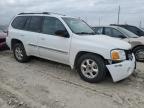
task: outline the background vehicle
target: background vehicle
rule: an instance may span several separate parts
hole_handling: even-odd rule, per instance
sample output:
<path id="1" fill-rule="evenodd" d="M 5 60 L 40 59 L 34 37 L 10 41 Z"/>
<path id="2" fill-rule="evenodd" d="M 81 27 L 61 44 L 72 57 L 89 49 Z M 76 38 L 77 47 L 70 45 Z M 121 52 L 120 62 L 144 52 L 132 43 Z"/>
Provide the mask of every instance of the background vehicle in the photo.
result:
<path id="1" fill-rule="evenodd" d="M 7 33 L 6 33 L 2 30 L 0 30 L 0 50 L 2 50 L 7 49 L 6 40 Z"/>
<path id="2" fill-rule="evenodd" d="M 138 36 L 144 36 L 144 30 L 135 26 L 129 25 L 123 25 L 111 24 L 113 26 L 119 26 L 128 30 L 129 31 L 130 31 Z"/>
<path id="3" fill-rule="evenodd" d="M 74 18 L 62 15 L 51 13 L 43 12 L 45 13 L 22 13 L 16 16 L 9 26 L 8 32 L 9 30 L 8 36 L 6 40 L 8 45 L 13 52 L 15 57 L 17 61 L 22 63 L 28 61 L 30 56 L 35 56 L 50 60 L 69 65 L 72 69 L 75 68 L 79 73 L 82 79 L 88 82 L 92 83 L 101 81 L 105 78 L 107 70 L 109 71 L 112 77 L 114 82 L 121 80 L 127 77 L 132 74 L 135 68 L 135 58 L 131 51 L 130 52 L 131 47 L 128 43 L 120 40 L 109 37 L 95 35 L 94 31 L 83 21 L 78 18 Z M 112 43 L 114 41 L 117 43 Z"/>
<path id="4" fill-rule="evenodd" d="M 97 35 L 98 34 L 102 34 L 107 35 L 112 37 L 117 38 L 124 40 L 128 42 L 132 45 L 132 50 L 134 53 L 136 57 L 136 60 L 139 61 L 144 61 L 144 37 L 140 37 L 129 31 L 121 27 L 115 26 L 102 26 L 100 27 L 93 27 L 93 28 Z"/>

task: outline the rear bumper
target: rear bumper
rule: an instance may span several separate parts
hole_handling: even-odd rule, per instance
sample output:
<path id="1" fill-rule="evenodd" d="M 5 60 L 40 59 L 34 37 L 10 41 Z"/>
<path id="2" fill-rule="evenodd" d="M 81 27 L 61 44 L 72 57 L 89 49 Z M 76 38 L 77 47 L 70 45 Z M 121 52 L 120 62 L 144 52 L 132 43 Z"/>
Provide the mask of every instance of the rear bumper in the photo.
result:
<path id="1" fill-rule="evenodd" d="M 8 37 L 6 37 L 6 44 L 10 49 L 11 51 L 11 45 L 10 38 Z"/>
<path id="2" fill-rule="evenodd" d="M 114 82 L 115 82 L 119 81 L 128 77 L 134 72 L 136 66 L 136 62 L 135 57 L 133 54 L 133 59 L 131 60 L 126 60 L 120 63 L 115 64 L 107 65 L 106 66 L 108 69 L 111 75 Z"/>

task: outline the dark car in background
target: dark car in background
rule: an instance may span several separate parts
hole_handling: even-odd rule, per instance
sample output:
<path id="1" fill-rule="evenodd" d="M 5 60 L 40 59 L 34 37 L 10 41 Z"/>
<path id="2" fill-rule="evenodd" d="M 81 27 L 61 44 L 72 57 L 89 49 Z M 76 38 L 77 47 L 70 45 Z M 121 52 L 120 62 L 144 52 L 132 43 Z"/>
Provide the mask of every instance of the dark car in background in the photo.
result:
<path id="1" fill-rule="evenodd" d="M 139 36 L 144 36 L 144 29 L 134 26 L 125 24 L 125 25 L 111 24 L 111 26 L 117 26 L 127 29 L 129 31 L 130 31 L 135 34 Z"/>
<path id="2" fill-rule="evenodd" d="M 99 26 L 97 27 L 93 27 L 93 31 L 94 30 L 96 34 L 102 34 L 112 37 L 119 39 L 121 39 L 131 44 L 133 53 L 135 54 L 136 58 L 137 61 L 144 62 L 144 37 L 142 36 L 140 37 L 133 33 L 121 27 L 117 26 Z"/>
<path id="3" fill-rule="evenodd" d="M 1 28 L 0 30 L 0 50 L 3 50 L 8 48 L 6 44 L 6 40 L 7 34 L 5 30 L 4 32 Z"/>

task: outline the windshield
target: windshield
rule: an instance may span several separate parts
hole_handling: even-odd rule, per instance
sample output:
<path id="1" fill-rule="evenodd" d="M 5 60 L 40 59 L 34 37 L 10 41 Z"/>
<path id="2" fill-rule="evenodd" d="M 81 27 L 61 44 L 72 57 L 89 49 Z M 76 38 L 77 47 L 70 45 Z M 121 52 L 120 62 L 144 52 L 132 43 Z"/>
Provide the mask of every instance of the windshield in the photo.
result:
<path id="1" fill-rule="evenodd" d="M 130 38 L 137 38 L 140 37 L 131 32 L 123 28 L 119 27 L 118 28 L 121 32 L 125 34 Z"/>
<path id="2" fill-rule="evenodd" d="M 90 26 L 87 25 L 89 24 L 87 24 L 83 21 L 79 19 L 71 18 L 63 18 L 63 19 L 72 31 L 73 33 L 78 34 L 89 34 L 94 35 L 95 33 Z"/>

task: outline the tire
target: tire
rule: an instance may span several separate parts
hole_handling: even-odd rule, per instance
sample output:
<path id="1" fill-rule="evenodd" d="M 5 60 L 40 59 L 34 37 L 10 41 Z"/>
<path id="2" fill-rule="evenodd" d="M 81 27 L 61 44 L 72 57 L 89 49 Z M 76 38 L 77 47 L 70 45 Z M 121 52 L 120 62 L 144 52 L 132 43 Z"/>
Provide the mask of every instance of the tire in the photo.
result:
<path id="1" fill-rule="evenodd" d="M 80 76 L 83 80 L 89 82 L 89 83 L 93 83 L 102 82 L 100 81 L 104 80 L 105 77 L 107 72 L 106 69 L 106 67 L 104 61 L 100 56 L 93 54 L 86 54 L 82 56 L 78 59 L 77 66 L 77 70 Z M 91 65 L 86 67 L 83 65 L 86 65 L 88 61 L 86 60 L 90 60 L 88 64 L 89 64 Z M 89 67 L 91 68 L 90 70 L 89 71 Z M 90 72 L 92 73 L 88 73 L 88 71 Z M 86 73 L 86 74 L 83 73 L 87 72 Z M 94 67 L 93 66 L 94 66 L 96 67 Z M 92 68 L 93 67 L 93 68 L 92 70 Z"/>
<path id="2" fill-rule="evenodd" d="M 14 56 L 17 61 L 21 63 L 24 63 L 29 61 L 29 57 L 26 55 L 26 52 L 24 47 L 22 43 L 18 43 L 14 45 L 14 47 L 13 47 L 13 53 L 14 53 Z M 20 53 L 18 54 L 18 51 L 20 51 Z M 19 55 L 19 54 L 21 54 Z M 20 56 L 20 55 L 22 55 Z"/>
<path id="3" fill-rule="evenodd" d="M 140 62 L 144 62 L 144 46 L 138 46 L 140 47 L 136 47 L 133 51 L 136 58 L 136 61 Z M 138 57 L 141 56 L 143 57 Z"/>

